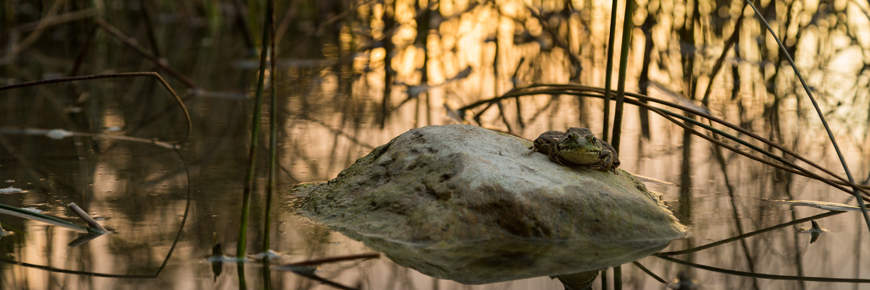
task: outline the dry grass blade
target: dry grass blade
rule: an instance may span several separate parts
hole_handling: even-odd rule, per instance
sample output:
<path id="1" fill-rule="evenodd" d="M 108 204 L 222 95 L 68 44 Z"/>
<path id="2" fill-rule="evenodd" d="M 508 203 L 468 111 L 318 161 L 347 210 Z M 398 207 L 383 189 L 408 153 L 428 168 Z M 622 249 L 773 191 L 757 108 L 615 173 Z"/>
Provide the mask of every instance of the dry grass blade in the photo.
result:
<path id="1" fill-rule="evenodd" d="M 844 204 L 838 203 L 821 201 L 803 200 L 783 200 L 761 199 L 763 200 L 778 203 L 786 204 L 794 206 L 804 206 L 833 211 L 859 211 L 862 209 L 860 207 L 852 206 Z"/>
<path id="2" fill-rule="evenodd" d="M 3 204 L 0 204 L 0 214 L 8 215 L 26 219 L 38 221 L 73 230 L 83 232 L 91 232 L 90 228 L 74 224 L 56 217 L 46 215 Z"/>
<path id="3" fill-rule="evenodd" d="M 86 222 L 89 226 L 89 231 L 95 231 L 99 233 L 108 233 L 108 231 L 104 228 L 91 217 L 82 209 L 74 203 L 70 203 L 68 206 L 79 218 Z"/>

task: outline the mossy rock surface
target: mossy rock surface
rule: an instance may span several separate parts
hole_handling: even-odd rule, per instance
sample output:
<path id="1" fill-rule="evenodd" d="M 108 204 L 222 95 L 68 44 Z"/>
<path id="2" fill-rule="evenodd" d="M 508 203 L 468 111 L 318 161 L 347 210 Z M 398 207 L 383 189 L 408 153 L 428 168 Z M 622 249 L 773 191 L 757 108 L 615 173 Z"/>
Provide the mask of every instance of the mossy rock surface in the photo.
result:
<path id="1" fill-rule="evenodd" d="M 416 269 L 422 273 L 466 283 L 483 283 L 546 275 L 556 275 L 595 270 L 636 260 L 662 249 L 672 240 L 684 237 L 687 231 L 664 206 L 659 196 L 650 192 L 628 172 L 618 170 L 618 174 L 594 170 L 573 169 L 553 163 L 542 153 L 529 154 L 529 140 L 469 125 L 445 125 L 414 129 L 377 148 L 327 183 L 295 187 L 291 194 L 298 197 L 293 205 L 301 214 L 326 224 L 385 253 L 396 262 Z"/>

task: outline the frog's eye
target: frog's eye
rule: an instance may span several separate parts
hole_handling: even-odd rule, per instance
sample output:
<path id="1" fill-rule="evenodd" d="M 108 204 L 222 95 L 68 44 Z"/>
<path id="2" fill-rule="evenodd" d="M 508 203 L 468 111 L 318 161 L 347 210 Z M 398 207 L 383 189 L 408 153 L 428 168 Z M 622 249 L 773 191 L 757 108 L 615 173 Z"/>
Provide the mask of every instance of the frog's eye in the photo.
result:
<path id="1" fill-rule="evenodd" d="M 589 142 L 593 142 L 595 138 L 596 137 L 589 135 L 591 136 L 586 136 L 586 140 Z"/>

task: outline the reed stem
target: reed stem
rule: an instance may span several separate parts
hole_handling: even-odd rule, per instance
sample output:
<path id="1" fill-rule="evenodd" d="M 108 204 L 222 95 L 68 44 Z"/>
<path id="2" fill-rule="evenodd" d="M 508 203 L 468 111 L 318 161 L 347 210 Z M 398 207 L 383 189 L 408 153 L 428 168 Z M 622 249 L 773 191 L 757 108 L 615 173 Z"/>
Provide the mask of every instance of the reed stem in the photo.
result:
<path id="1" fill-rule="evenodd" d="M 610 143 L 617 152 L 619 152 L 620 144 L 621 126 L 622 122 L 626 77 L 628 57 L 630 46 L 632 29 L 633 25 L 632 20 L 633 4 L 634 0 L 626 0 L 623 24 L 621 49 L 619 73 L 617 86 L 617 91 L 612 138 Z"/>
<path id="2" fill-rule="evenodd" d="M 266 59 L 268 55 L 267 51 L 269 43 L 270 29 L 270 25 L 268 22 L 272 19 L 267 17 L 267 22 L 264 27 L 259 67 L 259 73 L 257 89 L 255 94 L 254 109 L 252 120 L 252 124 L 249 157 L 249 162 L 245 181 L 245 185 L 243 193 L 242 210 L 237 247 L 237 257 L 244 257 L 246 246 L 246 236 L 250 211 L 250 201 L 253 187 L 255 172 L 257 151 L 260 128 L 260 122 L 262 103 L 262 97 L 264 88 L 265 78 Z"/>
<path id="3" fill-rule="evenodd" d="M 276 187 L 277 169 L 277 106 L 277 91 L 275 86 L 277 77 L 275 43 L 274 14 L 274 0 L 269 0 L 267 12 L 269 18 L 268 23 L 270 26 L 268 30 L 270 33 L 270 66 L 271 99 L 270 112 L 270 146 L 269 144 L 270 155 L 269 172 L 265 214 L 263 245 L 263 252 L 270 250 L 270 238 L 272 198 Z M 268 287 L 270 281 L 264 281 Z"/>

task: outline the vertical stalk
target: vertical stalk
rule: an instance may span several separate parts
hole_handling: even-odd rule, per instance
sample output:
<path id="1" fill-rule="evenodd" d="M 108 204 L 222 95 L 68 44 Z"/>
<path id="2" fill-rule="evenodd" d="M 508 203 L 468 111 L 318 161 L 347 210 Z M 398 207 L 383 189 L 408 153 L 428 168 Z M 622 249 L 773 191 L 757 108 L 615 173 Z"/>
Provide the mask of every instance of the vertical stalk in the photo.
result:
<path id="1" fill-rule="evenodd" d="M 610 101 L 611 91 L 612 73 L 614 50 L 616 20 L 618 5 L 618 0 L 612 0 L 612 5 L 610 21 L 610 26 L 608 40 L 605 75 L 605 83 L 604 87 L 605 91 L 603 96 L 604 102 L 603 127 L 602 140 L 609 141 L 610 128 L 609 124 L 610 112 Z"/>
<path id="2" fill-rule="evenodd" d="M 692 208 L 693 198 L 691 192 L 692 184 L 693 180 L 692 175 L 693 175 L 691 159 L 692 153 L 692 135 L 690 131 L 693 125 L 689 121 L 684 121 L 686 126 L 683 131 L 682 146 L 682 156 L 680 175 L 680 182 L 679 209 L 676 217 L 687 226 L 691 226 L 693 222 L 693 217 Z M 690 248 L 694 247 L 693 239 L 685 239 L 685 247 Z M 687 261 L 693 262 L 695 257 L 695 253 L 689 253 L 686 258 Z M 689 118 L 693 118 L 693 114 L 683 111 Z M 691 268 L 685 268 L 684 270 L 691 275 Z"/>
<path id="3" fill-rule="evenodd" d="M 647 16 L 641 28 L 644 34 L 644 45 L 642 66 L 638 82 L 639 93 L 643 95 L 648 95 L 648 88 L 650 84 L 650 77 L 649 79 L 652 52 L 654 45 L 652 31 L 656 23 L 654 11 L 649 10 L 650 5 L 647 5 Z M 639 107 L 639 115 L 641 130 L 641 134 L 644 139 L 649 140 L 650 138 L 650 134 L 649 111 L 643 107 Z M 644 103 L 649 103 L 645 100 L 640 101 Z"/>
<path id="4" fill-rule="evenodd" d="M 391 68 L 392 64 L 391 59 L 391 53 L 394 48 L 394 44 L 392 42 L 392 34 L 390 31 L 395 24 L 394 18 L 395 6 L 396 5 L 395 1 L 391 2 L 384 0 L 384 11 L 382 16 L 382 20 L 384 24 L 383 32 L 384 36 L 383 40 L 385 53 L 384 60 L 384 78 L 383 97 L 381 105 L 380 129 L 385 128 L 386 119 L 390 108 L 389 105 L 393 79 Z"/>
<path id="5" fill-rule="evenodd" d="M 69 76 L 76 76 L 83 61 L 89 51 L 95 37 L 98 26 L 94 24 L 89 31 L 87 37 L 81 47 L 77 55 L 73 65 L 68 75 Z"/>
<path id="6" fill-rule="evenodd" d="M 620 136 L 623 111 L 624 97 L 628 56 L 630 45 L 632 29 L 632 18 L 633 4 L 634 0 L 626 0 L 623 24 L 620 65 L 615 112 L 614 117 L 613 134 L 611 144 L 617 152 L 619 152 Z"/>
<path id="7" fill-rule="evenodd" d="M 246 246 L 246 235 L 250 210 L 250 202 L 253 185 L 256 163 L 256 157 L 259 135 L 260 120 L 262 103 L 262 96 L 264 88 L 265 78 L 265 70 L 267 54 L 267 50 L 269 43 L 270 30 L 271 24 L 267 23 L 264 26 L 261 54 L 259 68 L 259 73 L 257 89 L 255 94 L 254 109 L 252 120 L 252 132 L 250 145 L 249 160 L 243 195 L 242 211 L 236 257 L 244 257 Z M 267 22 L 271 21 L 267 16 Z"/>
<path id="8" fill-rule="evenodd" d="M 677 34 L 682 45 L 680 47 L 682 71 L 682 76 L 683 86 L 682 90 L 683 94 L 691 100 L 695 100 L 695 89 L 693 85 L 694 73 L 694 62 L 696 50 L 694 30 L 695 22 L 695 16 L 698 12 L 697 5 L 697 1 L 687 0 L 685 3 L 686 10 L 683 21 L 683 26 L 677 29 Z M 761 53 L 765 53 L 763 50 Z"/>
<path id="9" fill-rule="evenodd" d="M 736 55 L 738 48 L 736 45 L 740 35 L 740 31 L 743 18 L 743 13 L 735 22 L 734 28 L 732 34 L 724 44 L 724 48 L 722 52 L 715 62 L 711 72 L 709 72 L 709 81 L 705 91 L 701 102 L 705 107 L 709 105 L 709 99 L 713 86 L 715 78 L 721 70 L 724 63 L 724 60 L 730 48 L 734 48 Z"/>
<path id="10" fill-rule="evenodd" d="M 683 131 L 682 146 L 682 158 L 680 174 L 681 185 L 680 192 L 678 218 L 688 225 L 692 223 L 692 197 L 690 189 L 692 188 L 692 165 L 691 161 L 692 145 L 691 138 L 692 134 L 687 129 Z M 687 128 L 692 128 L 692 123 L 685 121 Z M 693 118 L 692 114 L 685 112 L 688 118 Z"/>
<path id="11" fill-rule="evenodd" d="M 248 14 L 247 6 L 244 2 L 244 0 L 233 0 L 232 3 L 237 13 L 236 22 L 243 36 L 243 40 L 248 53 L 255 53 L 255 48 L 248 24 Z"/>
<path id="12" fill-rule="evenodd" d="M 622 277 L 621 266 L 617 266 L 613 268 L 614 272 L 613 278 L 614 290 L 621 290 L 622 288 Z"/>
<path id="13" fill-rule="evenodd" d="M 269 52 L 270 56 L 270 74 L 271 94 L 270 111 L 269 115 L 270 119 L 270 143 L 269 147 L 270 153 L 269 173 L 267 191 L 265 214 L 263 246 L 263 251 L 266 252 L 270 250 L 270 236 L 272 197 L 276 188 L 277 140 L 277 101 L 276 76 L 277 72 L 276 67 L 275 33 L 274 24 L 274 0 L 269 0 L 267 10 L 268 18 L 267 23 L 270 27 L 266 30 L 270 33 L 270 48 Z M 264 281 L 268 287 L 270 281 Z"/>
<path id="14" fill-rule="evenodd" d="M 861 255 L 862 235 L 858 234 L 855 238 L 855 249 L 856 256 L 853 276 L 856 278 L 860 278 L 861 268 Z M 860 233 L 862 228 L 861 221 L 860 217 L 855 216 L 857 217 L 856 228 L 856 232 Z M 858 288 L 858 283 L 852 288 L 856 290 L 860 288 Z M 805 289 L 805 288 L 802 282 L 801 286 L 802 286 L 801 290 Z M 800 251 L 795 251 L 798 252 Z"/>
<path id="15" fill-rule="evenodd" d="M 271 290 L 271 272 L 269 259 L 263 259 L 262 262 L 262 267 L 261 271 L 263 287 L 262 289 L 267 290 Z M 268 228 L 268 225 L 266 225 L 266 228 Z"/>
<path id="16" fill-rule="evenodd" d="M 237 268 L 239 288 L 241 290 L 247 290 L 246 284 L 245 271 L 245 263 L 240 261 L 241 262 L 237 262 Z"/>

